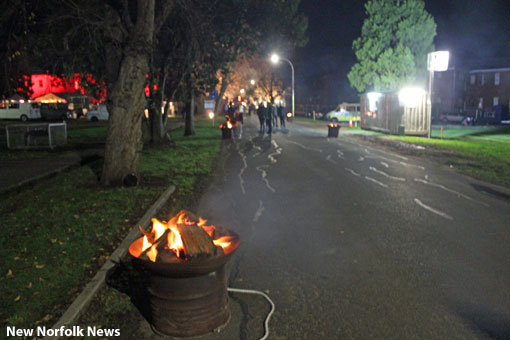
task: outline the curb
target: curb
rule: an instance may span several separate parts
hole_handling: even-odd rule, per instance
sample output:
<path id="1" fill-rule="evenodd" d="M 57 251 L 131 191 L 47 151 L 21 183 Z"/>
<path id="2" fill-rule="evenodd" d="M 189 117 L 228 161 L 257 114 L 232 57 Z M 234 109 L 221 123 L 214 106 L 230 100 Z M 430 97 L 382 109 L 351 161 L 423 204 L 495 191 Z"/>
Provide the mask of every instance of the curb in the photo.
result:
<path id="1" fill-rule="evenodd" d="M 94 296 L 105 284 L 106 275 L 110 269 L 112 269 L 118 261 L 126 256 L 130 245 L 135 239 L 139 237 L 140 233 L 138 225 L 144 228 L 148 225 L 151 219 L 155 214 L 169 198 L 173 194 L 176 189 L 174 185 L 170 185 L 161 195 L 155 203 L 150 207 L 125 238 L 116 250 L 112 253 L 110 257 L 86 286 L 80 294 L 67 309 L 61 317 L 51 328 L 56 330 L 62 327 L 66 327 L 74 324 L 91 302 Z M 61 339 L 63 336 L 47 336 L 43 339 Z"/>

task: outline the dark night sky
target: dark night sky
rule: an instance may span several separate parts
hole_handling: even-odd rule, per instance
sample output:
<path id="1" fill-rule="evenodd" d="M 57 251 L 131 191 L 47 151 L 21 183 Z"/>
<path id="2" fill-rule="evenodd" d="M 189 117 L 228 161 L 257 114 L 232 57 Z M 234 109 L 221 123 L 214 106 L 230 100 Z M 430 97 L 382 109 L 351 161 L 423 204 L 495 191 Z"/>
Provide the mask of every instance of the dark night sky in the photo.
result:
<path id="1" fill-rule="evenodd" d="M 310 40 L 306 47 L 297 49 L 291 57 L 296 67 L 296 92 L 302 94 L 309 91 L 308 87 L 314 87 L 313 81 L 323 75 L 331 74 L 336 85 L 334 91 L 338 93 L 337 101 L 350 100 L 357 100 L 356 92 L 349 86 L 346 75 L 356 60 L 352 48 L 352 41 L 360 35 L 365 12 L 364 5 L 366 1 L 356 0 L 302 0 L 301 9 L 309 19 L 308 35 Z M 437 34 L 435 40 L 436 50 L 449 50 L 453 59 L 450 63 L 459 67 L 476 68 L 510 67 L 510 0 L 425 0 L 426 9 L 435 19 L 437 26 Z"/>

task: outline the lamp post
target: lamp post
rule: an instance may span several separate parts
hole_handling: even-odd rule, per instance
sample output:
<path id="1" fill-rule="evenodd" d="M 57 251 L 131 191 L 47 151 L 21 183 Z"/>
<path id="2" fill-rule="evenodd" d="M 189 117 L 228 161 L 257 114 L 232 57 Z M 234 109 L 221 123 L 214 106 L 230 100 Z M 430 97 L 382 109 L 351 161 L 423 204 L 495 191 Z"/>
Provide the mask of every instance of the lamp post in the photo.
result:
<path id="1" fill-rule="evenodd" d="M 430 110 L 428 117 L 428 138 L 431 138 L 432 122 L 432 98 L 433 84 L 434 72 L 442 72 L 448 70 L 449 56 L 449 51 L 437 51 L 435 52 L 428 53 L 427 60 L 427 68 L 429 72 L 429 86 L 428 99 Z"/>
<path id="2" fill-rule="evenodd" d="M 285 61 L 288 62 L 291 68 L 292 74 L 292 112 L 293 118 L 295 115 L 295 101 L 294 82 L 294 68 L 292 62 L 288 59 L 280 57 L 276 54 L 273 54 L 271 57 L 271 61 L 273 64 L 277 64 L 280 59 Z"/>

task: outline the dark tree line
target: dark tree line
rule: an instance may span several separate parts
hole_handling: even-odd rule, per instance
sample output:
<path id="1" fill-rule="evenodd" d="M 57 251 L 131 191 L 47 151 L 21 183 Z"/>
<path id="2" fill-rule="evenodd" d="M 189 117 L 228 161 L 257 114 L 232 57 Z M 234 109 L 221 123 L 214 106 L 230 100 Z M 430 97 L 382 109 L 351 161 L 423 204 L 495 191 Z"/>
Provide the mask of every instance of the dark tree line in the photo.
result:
<path id="1" fill-rule="evenodd" d="M 244 56 L 256 55 L 276 42 L 282 50 L 306 43 L 306 18 L 298 12 L 299 0 L 277 0 L 273 1 L 251 0 L 212 0 L 207 2 L 199 0 L 1 0 L 0 20 L 2 44 L 0 52 L 6 61 L 0 74 L 0 90 L 2 96 L 12 95 L 20 86 L 20 78 L 26 74 L 37 73 L 91 75 L 98 81 L 90 86 L 105 85 L 107 92 L 107 104 L 110 114 L 105 153 L 105 161 L 101 180 L 104 185 L 118 185 L 129 174 L 138 175 L 140 153 L 143 147 L 142 126 L 152 143 L 164 143 L 167 137 L 161 108 L 163 101 L 190 101 L 215 87 L 218 73 L 228 75 L 235 61 Z M 186 120 L 186 134 L 194 134 L 192 109 Z M 149 108 L 149 119 L 145 122 L 142 114 L 145 108 Z M 143 90 L 148 84 L 151 94 L 146 98 Z"/>

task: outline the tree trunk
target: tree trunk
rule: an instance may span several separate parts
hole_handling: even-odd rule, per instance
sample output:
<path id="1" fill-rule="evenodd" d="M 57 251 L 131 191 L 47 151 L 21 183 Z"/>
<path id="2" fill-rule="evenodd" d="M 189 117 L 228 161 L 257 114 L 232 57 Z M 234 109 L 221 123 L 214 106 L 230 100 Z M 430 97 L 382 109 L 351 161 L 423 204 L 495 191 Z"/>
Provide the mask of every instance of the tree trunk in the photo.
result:
<path id="1" fill-rule="evenodd" d="M 195 101 L 195 95 L 194 90 L 191 90 L 191 103 L 190 108 L 187 113 L 186 111 L 185 126 L 185 130 L 184 135 L 187 136 L 194 136 L 195 134 L 194 125 L 194 121 Z"/>
<path id="2" fill-rule="evenodd" d="M 121 185 L 128 174 L 139 177 L 139 158 L 143 145 L 141 141 L 141 120 L 145 104 L 144 91 L 145 76 L 149 70 L 149 59 L 152 51 L 154 28 L 155 0 L 137 0 L 137 7 L 138 11 L 136 23 L 131 31 L 127 42 L 122 52 L 123 54 L 118 77 L 112 87 L 109 106 L 110 117 L 105 149 L 105 155 L 103 171 L 101 181 L 103 185 Z"/>
<path id="3" fill-rule="evenodd" d="M 222 81 L 220 89 L 220 93 L 217 95 L 217 99 L 215 105 L 215 116 L 218 117 L 223 117 L 224 115 L 224 111 L 222 106 L 221 108 L 222 99 L 228 85 L 228 80 L 227 82 L 228 74 L 229 73 L 225 73 L 222 77 Z"/>

